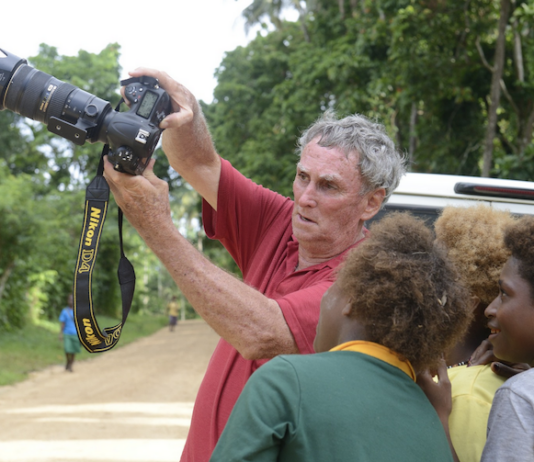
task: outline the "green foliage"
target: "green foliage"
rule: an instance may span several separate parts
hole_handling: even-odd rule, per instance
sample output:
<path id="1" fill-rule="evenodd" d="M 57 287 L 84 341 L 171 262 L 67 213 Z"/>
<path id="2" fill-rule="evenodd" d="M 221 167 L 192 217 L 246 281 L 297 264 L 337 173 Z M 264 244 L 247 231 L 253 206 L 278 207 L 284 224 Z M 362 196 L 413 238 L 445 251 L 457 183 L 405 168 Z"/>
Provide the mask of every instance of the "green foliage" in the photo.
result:
<path id="1" fill-rule="evenodd" d="M 73 275 L 82 222 L 86 183 L 95 175 L 102 148 L 101 144 L 76 146 L 48 132 L 44 125 L 21 117 L 7 110 L 0 113 L 0 239 L 0 330 L 12 330 L 22 327 L 28 320 L 55 319 L 66 303 L 67 295 L 72 291 Z M 98 54 L 91 54 L 81 50 L 77 56 L 60 56 L 55 48 L 42 44 L 39 55 L 30 59 L 30 63 L 41 71 L 74 85 L 115 105 L 119 99 L 119 48 L 117 44 L 110 45 Z M 119 257 L 117 226 L 117 208 L 112 199 L 102 238 L 93 284 L 96 313 L 115 315 L 120 307 L 120 292 L 116 274 Z"/>
<path id="2" fill-rule="evenodd" d="M 479 45 L 487 62 L 493 62 L 500 0 L 450 0 L 392 0 L 344 2 L 342 11 L 339 2 L 307 1 L 308 14 L 304 16 L 307 35 L 299 23 L 271 21 L 277 26 L 273 32 L 259 34 L 246 46 L 227 53 L 217 72 L 218 84 L 214 92 L 215 102 L 204 108 L 219 152 L 252 179 L 285 195 L 290 195 L 295 161 L 295 141 L 299 134 L 326 109 L 333 108 L 342 116 L 352 113 L 361 113 L 384 124 L 402 152 L 408 153 L 413 171 L 479 175 L 486 122 L 491 75 L 479 51 Z M 534 30 L 532 26 L 534 0 L 517 1 L 507 29 L 505 83 L 509 97 L 502 97 L 494 156 L 493 175 L 522 179 L 534 179 L 531 155 L 534 100 L 532 72 Z M 518 67 L 514 52 L 514 26 L 521 38 L 525 77 L 522 82 L 518 77 Z M 253 2 L 257 12 L 267 11 L 268 4 Z M 283 2 L 276 2 L 270 14 L 279 14 Z M 512 27 L 514 17 L 518 23 Z"/>
<path id="3" fill-rule="evenodd" d="M 290 197 L 297 156 L 295 152 L 297 136 L 327 109 L 335 109 L 340 116 L 359 112 L 384 124 L 401 151 L 409 156 L 413 171 L 476 175 L 480 174 L 501 0 L 367 0 L 336 2 L 324 0 L 262 2 L 254 0 L 247 10 L 249 24 L 270 20 L 276 27 L 270 33 L 267 26 L 247 45 L 227 53 L 215 75 L 218 80 L 213 104 L 202 104 L 219 153 L 254 181 Z M 56 319 L 70 291 L 82 217 L 85 186 L 94 175 L 102 146 L 87 144 L 80 147 L 49 133 L 43 125 L 23 118 L 6 110 L 0 116 L 0 330 L 16 329 L 29 320 Z M 534 119 L 534 0 L 515 0 L 506 31 L 506 56 L 494 149 L 492 176 L 534 180 L 534 148 L 532 142 Z M 55 47 L 42 44 L 38 55 L 29 60 L 39 70 L 117 105 L 120 46 L 112 43 L 96 55 L 81 50 L 77 56 L 60 56 Z M 172 214 L 177 227 L 201 251 L 216 264 L 238 275 L 239 271 L 220 243 L 206 240 L 201 227 L 201 204 L 199 198 L 170 167 L 161 149 L 156 151 L 155 174 L 169 182 Z M 162 313 L 173 294 L 184 300 L 168 273 L 126 221 L 124 225 L 125 253 L 135 267 L 137 278 L 132 313 Z M 116 272 L 118 261 L 117 207 L 111 202 L 95 272 L 94 289 L 95 308 L 99 314 L 117 315 L 120 302 Z M 290 5 L 299 10 L 299 22 L 282 21 L 281 12 Z M 186 303 L 188 317 L 196 314 Z"/>

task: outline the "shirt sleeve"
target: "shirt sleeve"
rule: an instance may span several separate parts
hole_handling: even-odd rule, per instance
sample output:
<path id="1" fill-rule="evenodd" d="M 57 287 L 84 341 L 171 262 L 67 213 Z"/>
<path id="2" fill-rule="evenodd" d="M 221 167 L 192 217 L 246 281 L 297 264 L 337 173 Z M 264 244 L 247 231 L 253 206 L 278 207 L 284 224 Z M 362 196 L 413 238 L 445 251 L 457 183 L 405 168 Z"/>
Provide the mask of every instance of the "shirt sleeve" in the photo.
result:
<path id="1" fill-rule="evenodd" d="M 210 460 L 214 462 L 239 462 L 247 460 L 252 460 L 256 462 L 274 462 L 278 460 L 279 453 L 284 442 L 294 437 L 298 429 L 300 406 L 300 389 L 298 377 L 292 365 L 282 357 L 276 357 L 253 374 L 247 383 L 234 408 Z"/>
<path id="2" fill-rule="evenodd" d="M 487 441 L 482 455 L 481 462 L 522 462 L 534 460 L 534 410 L 530 402 L 509 388 L 505 387 L 498 390 L 495 396 L 488 421 Z"/>
<path id="3" fill-rule="evenodd" d="M 322 297 L 328 288 L 333 284 L 334 276 L 331 276 L 303 289 L 291 293 L 281 298 L 274 298 L 278 304 L 289 327 L 301 354 L 309 354 L 314 353 L 313 343 L 316 333 L 316 328 L 318 323 L 320 310 L 320 304 Z"/>
<path id="4" fill-rule="evenodd" d="M 59 319 L 60 322 L 64 322 L 65 323 L 67 321 L 66 316 L 65 309 L 63 309 L 60 314 Z"/>
<path id="5" fill-rule="evenodd" d="M 221 173 L 219 185 L 216 211 L 204 200 L 202 214 L 204 228 L 207 236 L 211 239 L 218 239 L 225 247 L 243 272 L 249 263 L 262 239 L 270 230 L 273 223 L 277 222 L 281 213 L 290 214 L 293 207 L 291 200 L 259 185 L 244 176 L 239 172 L 225 159 L 221 159 Z"/>

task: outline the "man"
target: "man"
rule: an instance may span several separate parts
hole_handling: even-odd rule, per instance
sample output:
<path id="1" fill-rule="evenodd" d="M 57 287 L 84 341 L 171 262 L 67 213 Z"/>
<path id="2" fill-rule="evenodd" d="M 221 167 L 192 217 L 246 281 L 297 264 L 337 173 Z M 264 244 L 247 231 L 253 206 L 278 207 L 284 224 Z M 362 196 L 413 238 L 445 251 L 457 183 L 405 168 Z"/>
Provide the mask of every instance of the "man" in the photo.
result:
<path id="1" fill-rule="evenodd" d="M 130 222 L 166 267 L 180 289 L 195 309 L 222 338 L 214 353 L 196 400 L 191 426 L 182 461 L 207 461 L 222 431 L 235 402 L 252 372 L 268 359 L 283 353 L 312 353 L 321 296 L 333 282 L 333 270 L 342 260 L 346 252 L 364 238 L 364 222 L 376 214 L 385 199 L 397 185 L 404 170 L 403 161 L 381 127 L 358 115 L 339 121 L 325 119 L 307 131 L 301 139 L 302 152 L 294 184 L 294 202 L 255 184 L 241 175 L 217 154 L 198 103 L 189 91 L 162 72 L 139 68 L 131 76 L 155 76 L 171 97 L 175 111 L 161 123 L 163 149 L 171 165 L 203 198 L 203 220 L 207 235 L 222 242 L 243 271 L 244 282 L 240 281 L 208 261 L 178 232 L 171 219 L 167 184 L 154 176 L 151 163 L 142 176 L 133 177 L 115 172 L 110 163 L 106 163 L 106 175 L 116 200 Z"/>

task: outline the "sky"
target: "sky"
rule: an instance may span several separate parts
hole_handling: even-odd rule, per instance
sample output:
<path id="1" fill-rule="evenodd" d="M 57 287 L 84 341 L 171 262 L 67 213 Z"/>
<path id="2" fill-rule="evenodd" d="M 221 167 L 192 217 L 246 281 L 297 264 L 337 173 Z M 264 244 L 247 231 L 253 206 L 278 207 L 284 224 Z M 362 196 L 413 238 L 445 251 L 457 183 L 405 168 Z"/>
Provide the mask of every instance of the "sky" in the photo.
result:
<path id="1" fill-rule="evenodd" d="M 21 58 L 26 58 L 37 55 L 40 43 L 56 47 L 61 55 L 77 55 L 80 49 L 97 54 L 110 43 L 118 43 L 121 47 L 121 79 L 128 77 L 127 72 L 141 66 L 162 70 L 187 87 L 200 100 L 211 103 L 216 82 L 213 75 L 227 51 L 246 45 L 256 35 L 255 30 L 246 34 L 241 13 L 253 0 L 172 0 L 149 1 L 127 0 L 55 0 L 51 3 L 40 0 L 16 0 L 3 3 L 0 9 L 0 48 Z"/>

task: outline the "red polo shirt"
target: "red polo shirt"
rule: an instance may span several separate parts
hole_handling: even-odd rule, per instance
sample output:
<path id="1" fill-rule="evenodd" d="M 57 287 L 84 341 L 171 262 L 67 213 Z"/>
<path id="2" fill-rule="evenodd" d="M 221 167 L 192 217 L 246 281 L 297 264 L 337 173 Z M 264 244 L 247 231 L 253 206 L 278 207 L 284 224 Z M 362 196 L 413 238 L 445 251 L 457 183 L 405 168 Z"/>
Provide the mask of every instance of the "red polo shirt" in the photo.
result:
<path id="1" fill-rule="evenodd" d="M 211 239 L 219 239 L 235 260 L 242 272 L 244 281 L 278 303 L 301 353 L 306 354 L 312 353 L 322 295 L 335 280 L 334 270 L 343 259 L 348 250 L 331 260 L 294 272 L 298 262 L 298 243 L 292 233 L 291 221 L 293 206 L 293 201 L 258 185 L 246 178 L 233 168 L 228 161 L 222 159 L 222 168 L 218 193 L 217 212 L 212 209 L 207 202 L 203 202 L 203 220 L 206 233 Z M 189 433 L 182 457 L 181 462 L 207 462 L 222 432 L 233 407 L 250 375 L 268 360 L 246 360 L 229 344 L 221 338 L 214 352 L 196 399 Z"/>

